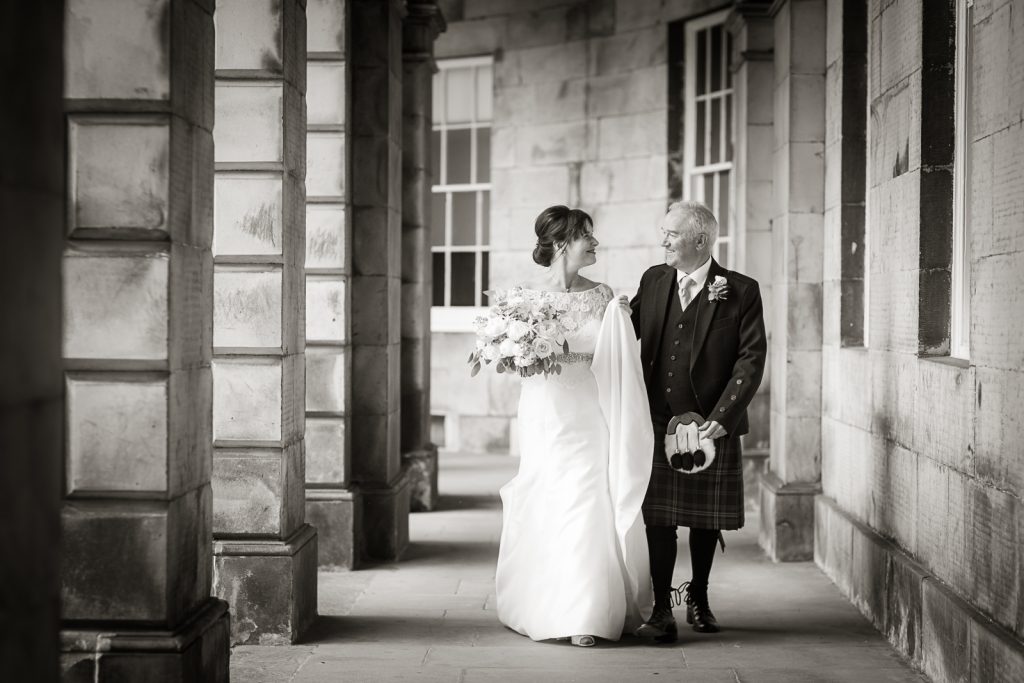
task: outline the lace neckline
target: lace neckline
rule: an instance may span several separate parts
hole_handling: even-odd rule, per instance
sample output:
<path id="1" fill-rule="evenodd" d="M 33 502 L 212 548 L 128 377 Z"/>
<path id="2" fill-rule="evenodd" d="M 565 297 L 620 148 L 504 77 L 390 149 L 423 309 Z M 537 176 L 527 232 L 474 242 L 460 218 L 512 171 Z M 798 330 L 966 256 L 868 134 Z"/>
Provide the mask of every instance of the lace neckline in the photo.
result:
<path id="1" fill-rule="evenodd" d="M 585 290 L 571 291 L 549 290 L 544 290 L 527 287 L 521 285 L 517 285 L 511 289 L 517 288 L 525 291 L 544 294 L 560 294 L 564 295 L 569 294 L 584 294 L 596 291 L 601 289 L 602 285 L 603 284 L 599 283 L 598 284 Z"/>

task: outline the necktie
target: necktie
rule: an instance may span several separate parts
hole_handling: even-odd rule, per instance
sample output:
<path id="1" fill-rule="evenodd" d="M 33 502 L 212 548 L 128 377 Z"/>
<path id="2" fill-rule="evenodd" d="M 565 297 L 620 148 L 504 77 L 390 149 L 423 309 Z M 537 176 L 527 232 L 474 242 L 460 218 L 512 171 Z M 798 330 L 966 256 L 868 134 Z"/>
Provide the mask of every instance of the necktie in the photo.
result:
<path id="1" fill-rule="evenodd" d="M 680 281 L 679 292 L 680 303 L 684 311 L 692 300 L 692 297 L 690 291 L 690 286 L 695 283 L 690 277 L 686 276 Z"/>

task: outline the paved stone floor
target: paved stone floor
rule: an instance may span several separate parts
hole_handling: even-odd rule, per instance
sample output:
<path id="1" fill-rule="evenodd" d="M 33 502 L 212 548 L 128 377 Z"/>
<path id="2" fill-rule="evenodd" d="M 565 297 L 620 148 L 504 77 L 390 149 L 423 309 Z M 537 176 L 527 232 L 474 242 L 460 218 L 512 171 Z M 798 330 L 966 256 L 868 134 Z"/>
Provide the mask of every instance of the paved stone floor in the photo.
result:
<path id="1" fill-rule="evenodd" d="M 302 644 L 290 647 L 242 646 L 233 649 L 231 672 L 234 683 L 423 681 L 440 683 L 605 681 L 764 682 L 838 681 L 849 682 L 924 681 L 811 563 L 773 565 L 759 552 L 753 527 L 726 534 L 727 551 L 717 556 L 711 592 L 712 604 L 724 629 L 720 634 L 702 635 L 683 628 L 680 641 L 673 646 L 653 646 L 632 637 L 584 650 L 562 642 L 535 643 L 501 626 L 495 617 L 493 580 L 501 513 L 496 489 L 514 474 L 518 460 L 507 456 L 443 454 L 441 464 L 442 503 L 438 511 L 411 515 L 411 544 L 402 562 L 354 572 L 319 574 L 319 619 Z M 688 552 L 681 546 L 676 578 L 688 578 Z"/>

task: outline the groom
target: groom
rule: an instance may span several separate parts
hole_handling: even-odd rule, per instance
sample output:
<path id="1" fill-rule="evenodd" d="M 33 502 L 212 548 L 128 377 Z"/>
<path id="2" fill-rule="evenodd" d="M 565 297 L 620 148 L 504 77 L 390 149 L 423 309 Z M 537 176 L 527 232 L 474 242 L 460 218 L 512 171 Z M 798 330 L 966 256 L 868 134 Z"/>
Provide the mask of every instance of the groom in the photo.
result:
<path id="1" fill-rule="evenodd" d="M 641 344 L 641 357 L 655 435 L 654 464 L 643 508 L 649 551 L 655 604 L 651 619 L 637 630 L 637 635 L 656 638 L 659 642 L 675 642 L 678 630 L 671 611 L 672 575 L 676 558 L 677 527 L 688 527 L 692 578 L 683 588 L 688 621 L 698 633 L 718 632 L 719 628 L 708 602 L 708 583 L 720 530 L 740 529 L 744 523 L 742 462 L 739 437 L 749 431 L 746 409 L 761 382 L 766 356 L 766 340 L 758 282 L 723 268 L 710 256 L 718 235 L 718 223 L 712 212 L 700 202 L 672 203 L 661 225 L 666 264 L 651 267 L 643 274 L 637 294 L 630 303 L 633 326 Z M 700 437 L 715 439 L 716 458 L 708 468 L 693 475 L 671 469 L 664 454 L 664 433 L 672 416 L 694 411 L 707 420 L 700 428 Z"/>

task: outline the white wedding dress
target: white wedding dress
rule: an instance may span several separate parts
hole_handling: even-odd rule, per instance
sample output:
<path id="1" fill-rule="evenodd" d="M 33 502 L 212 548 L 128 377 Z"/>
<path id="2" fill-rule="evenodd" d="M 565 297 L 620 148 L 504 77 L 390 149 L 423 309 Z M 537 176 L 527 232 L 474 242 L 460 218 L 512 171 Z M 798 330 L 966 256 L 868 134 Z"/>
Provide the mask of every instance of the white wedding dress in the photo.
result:
<path id="1" fill-rule="evenodd" d="M 571 351 L 559 375 L 529 377 L 523 380 L 518 417 L 521 460 L 518 475 L 502 488 L 503 522 L 496 576 L 497 611 L 500 622 L 535 641 L 587 634 L 615 641 L 638 626 L 648 616 L 652 600 L 646 539 L 640 509 L 650 477 L 653 437 L 637 342 L 629 319 L 605 284 L 584 292 L 556 293 L 523 290 L 524 297 L 552 295 L 577 329 L 567 340 Z"/>

